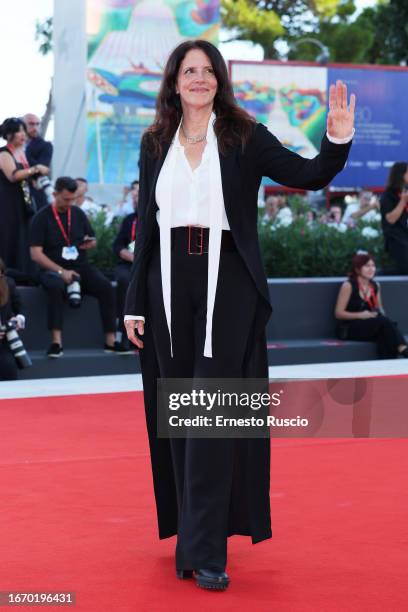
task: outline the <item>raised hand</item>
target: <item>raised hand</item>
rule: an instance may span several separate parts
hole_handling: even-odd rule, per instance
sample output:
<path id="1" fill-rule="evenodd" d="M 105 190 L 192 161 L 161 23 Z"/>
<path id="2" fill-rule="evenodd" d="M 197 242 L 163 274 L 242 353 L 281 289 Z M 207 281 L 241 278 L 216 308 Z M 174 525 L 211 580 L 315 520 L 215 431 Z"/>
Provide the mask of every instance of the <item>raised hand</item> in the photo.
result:
<path id="1" fill-rule="evenodd" d="M 354 124 L 354 112 L 356 100 L 356 96 L 351 93 L 350 102 L 348 106 L 347 85 L 340 80 L 337 80 L 336 85 L 332 84 L 329 90 L 329 110 L 327 118 L 327 131 L 329 135 L 335 138 L 345 138 L 351 135 Z"/>

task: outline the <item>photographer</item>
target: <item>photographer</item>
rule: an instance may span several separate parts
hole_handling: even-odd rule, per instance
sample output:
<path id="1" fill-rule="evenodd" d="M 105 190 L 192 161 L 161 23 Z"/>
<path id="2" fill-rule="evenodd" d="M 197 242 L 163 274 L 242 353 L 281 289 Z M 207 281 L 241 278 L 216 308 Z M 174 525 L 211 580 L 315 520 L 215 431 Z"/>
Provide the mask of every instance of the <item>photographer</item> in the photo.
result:
<path id="1" fill-rule="evenodd" d="M 382 302 L 380 286 L 374 279 L 376 271 L 375 261 L 369 253 L 359 250 L 352 258 L 352 268 L 348 280 L 343 283 L 339 292 L 335 309 L 335 316 L 338 321 L 336 333 L 340 340 L 356 340 L 375 341 L 377 345 L 378 355 L 380 359 L 394 358 L 400 356 L 408 358 L 408 348 L 405 340 L 396 323 L 390 320 L 385 314 Z"/>
<path id="2" fill-rule="evenodd" d="M 127 337 L 127 335 L 123 320 L 125 300 L 130 278 L 130 273 L 134 257 L 134 245 L 136 237 L 137 223 L 137 212 L 139 188 L 139 181 L 133 181 L 131 191 L 133 212 L 125 217 L 122 222 L 120 229 L 113 243 L 113 250 L 119 260 L 114 272 L 114 277 L 117 282 L 117 309 L 122 335 L 122 345 L 123 351 L 134 352 L 130 347 Z"/>
<path id="3" fill-rule="evenodd" d="M 96 247 L 94 232 L 86 215 L 79 207 L 72 205 L 76 197 L 77 186 L 76 181 L 69 177 L 61 177 L 56 180 L 54 196 L 55 200 L 53 205 L 41 209 L 32 219 L 30 237 L 31 257 L 41 267 L 40 280 L 48 295 L 48 327 L 51 331 L 52 341 L 47 353 L 49 357 L 59 357 L 63 354 L 62 339 L 64 296 L 68 293 L 71 305 L 76 305 L 80 296 L 72 294 L 78 290 L 74 281 L 79 280 L 81 293 L 94 296 L 98 299 L 105 337 L 104 352 L 116 352 L 115 335 L 115 322 L 116 318 L 114 289 L 106 277 L 87 262 L 87 250 Z"/>
<path id="4" fill-rule="evenodd" d="M 408 183 L 408 162 L 397 162 L 391 167 L 386 188 L 380 198 L 382 225 L 386 250 L 395 262 L 399 273 L 408 275 L 408 191 L 406 186 Z"/>
<path id="5" fill-rule="evenodd" d="M 24 328 L 25 322 L 25 318 L 22 312 L 20 296 L 16 288 L 14 280 L 6 276 L 6 270 L 4 262 L 0 259 L 0 380 L 16 380 L 18 371 L 16 361 L 11 351 L 6 336 L 6 332 L 1 328 L 9 322 L 14 323 L 17 330 Z"/>
<path id="6" fill-rule="evenodd" d="M 8 269 L 10 276 L 24 282 L 35 270 L 30 258 L 28 244 L 28 219 L 34 212 L 30 191 L 29 180 L 36 174 L 45 175 L 49 172 L 47 167 L 40 165 L 30 166 L 25 156 L 24 147 L 26 140 L 26 130 L 24 122 L 17 118 L 7 118 L 0 127 L 0 135 L 8 142 L 5 147 L 0 148 L 0 256 L 4 261 Z"/>
<path id="7" fill-rule="evenodd" d="M 29 113 L 24 116 L 23 120 L 25 124 L 28 138 L 25 153 L 30 166 L 34 166 L 40 164 L 50 170 L 53 151 L 53 147 L 52 143 L 43 139 L 40 134 L 40 128 L 41 124 L 40 120 L 36 115 Z M 40 189 L 37 181 L 31 187 L 31 192 L 34 198 L 37 211 L 50 203 L 50 190 L 48 185 L 48 191 L 42 187 Z"/>

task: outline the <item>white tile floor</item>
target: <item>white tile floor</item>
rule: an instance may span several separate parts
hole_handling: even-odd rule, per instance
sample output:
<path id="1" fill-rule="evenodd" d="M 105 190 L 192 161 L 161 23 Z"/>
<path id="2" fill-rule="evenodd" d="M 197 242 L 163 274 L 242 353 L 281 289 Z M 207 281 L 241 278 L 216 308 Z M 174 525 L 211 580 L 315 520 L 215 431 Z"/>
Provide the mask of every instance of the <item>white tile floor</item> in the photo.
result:
<path id="1" fill-rule="evenodd" d="M 22 398 L 107 393 L 134 391 L 142 390 L 142 378 L 140 373 L 133 375 L 125 375 L 81 377 L 0 382 L 0 399 Z M 388 360 L 315 364 L 269 367 L 269 373 L 270 379 L 303 379 L 312 378 L 316 379 L 365 377 L 372 376 L 408 375 L 408 360 L 404 359 Z"/>

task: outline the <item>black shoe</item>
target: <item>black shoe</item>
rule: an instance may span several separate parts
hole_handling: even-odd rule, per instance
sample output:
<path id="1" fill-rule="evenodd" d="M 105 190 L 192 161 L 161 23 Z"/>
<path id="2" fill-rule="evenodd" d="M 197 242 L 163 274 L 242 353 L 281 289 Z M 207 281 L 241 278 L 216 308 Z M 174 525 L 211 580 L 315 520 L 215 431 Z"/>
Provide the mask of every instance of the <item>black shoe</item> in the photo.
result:
<path id="1" fill-rule="evenodd" d="M 63 349 L 61 345 L 57 343 L 52 343 L 49 348 L 47 352 L 47 356 L 51 358 L 58 358 L 62 356 L 63 354 Z"/>
<path id="2" fill-rule="evenodd" d="M 136 346 L 131 346 L 129 342 L 124 342 L 122 341 L 121 343 L 117 342 L 115 342 L 115 348 L 116 346 L 115 353 L 116 353 L 120 355 L 130 355 L 135 354 L 136 350 Z"/>
<path id="3" fill-rule="evenodd" d="M 127 347 L 119 342 L 115 341 L 113 345 L 104 344 L 104 352 L 109 353 L 113 353 L 122 355 L 127 354 L 132 354 L 136 351 L 135 350 Z"/>
<path id="4" fill-rule="evenodd" d="M 403 349 L 405 350 L 399 352 L 399 355 L 403 357 L 404 358 L 408 358 L 408 348 Z"/>
<path id="5" fill-rule="evenodd" d="M 176 575 L 179 579 L 183 579 L 192 578 L 193 576 L 193 570 L 187 569 L 189 570 L 177 569 L 176 570 Z"/>
<path id="6" fill-rule="evenodd" d="M 193 574 L 196 580 L 197 586 L 207 589 L 218 590 L 224 590 L 228 587 L 230 580 L 228 576 L 225 572 L 208 569 L 200 569 L 196 570 L 195 569 Z"/>

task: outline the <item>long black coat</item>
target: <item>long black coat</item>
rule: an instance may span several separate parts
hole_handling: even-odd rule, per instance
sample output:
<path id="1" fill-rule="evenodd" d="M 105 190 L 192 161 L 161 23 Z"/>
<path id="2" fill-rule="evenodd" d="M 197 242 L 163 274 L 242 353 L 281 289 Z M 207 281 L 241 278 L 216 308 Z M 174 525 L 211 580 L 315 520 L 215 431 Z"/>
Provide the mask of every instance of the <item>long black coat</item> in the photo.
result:
<path id="1" fill-rule="evenodd" d="M 245 359 L 244 377 L 268 378 L 268 366 L 265 328 L 272 310 L 269 298 L 267 281 L 262 262 L 257 232 L 258 193 L 262 176 L 266 176 L 286 186 L 313 190 L 324 188 L 344 166 L 351 144 L 341 145 L 331 144 L 325 135 L 322 140 L 320 153 L 312 160 L 306 159 L 288 150 L 261 124 L 255 124 L 252 136 L 244 150 L 239 146 L 230 149 L 227 155 L 220 154 L 220 161 L 225 209 L 232 234 L 238 250 L 251 274 L 259 293 L 255 324 L 251 332 L 248 352 Z M 138 230 L 135 247 L 135 254 L 124 314 L 145 316 L 144 348 L 140 352 L 146 417 L 149 439 L 160 539 L 177 534 L 177 502 L 169 439 L 157 438 L 156 415 L 156 381 L 160 376 L 150 325 L 150 318 L 146 308 L 146 271 L 153 244 L 159 232 L 156 216 L 155 188 L 159 173 L 169 148 L 165 146 L 160 158 L 151 157 L 142 143 L 140 170 L 140 189 L 138 211 Z M 233 480 L 229 534 L 250 535 L 255 543 L 271 537 L 269 494 L 270 470 L 270 439 L 237 439 L 238 455 Z"/>

